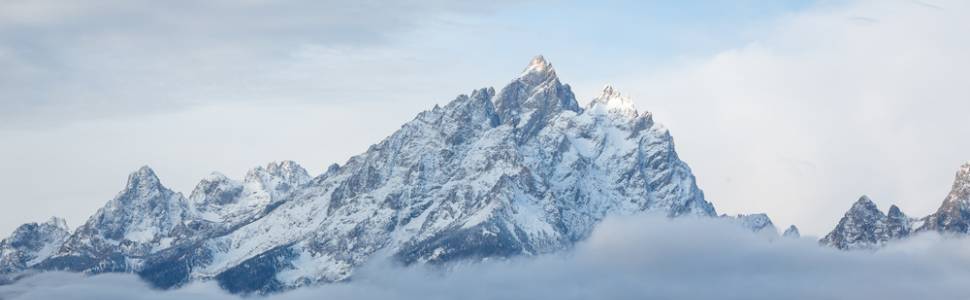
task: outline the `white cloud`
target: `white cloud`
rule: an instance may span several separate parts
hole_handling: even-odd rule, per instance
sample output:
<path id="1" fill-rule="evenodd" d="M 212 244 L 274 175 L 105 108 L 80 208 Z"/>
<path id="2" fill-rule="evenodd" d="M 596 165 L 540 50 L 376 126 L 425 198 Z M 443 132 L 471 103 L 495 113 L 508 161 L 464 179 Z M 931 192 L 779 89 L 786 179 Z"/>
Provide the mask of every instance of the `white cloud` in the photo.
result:
<path id="1" fill-rule="evenodd" d="M 970 247 L 970 240 L 926 235 L 899 243 L 877 252 L 844 252 L 817 246 L 814 240 L 767 239 L 722 221 L 706 219 L 686 219 L 672 220 L 642 217 L 609 219 L 593 233 L 592 237 L 569 252 L 556 255 L 463 265 L 446 272 L 413 268 L 407 269 L 376 264 L 357 274 L 351 282 L 299 289 L 270 297 L 277 299 L 651 299 L 956 299 L 970 293 L 970 257 L 963 249 Z M 104 275 L 84 278 L 72 274 L 55 273 L 36 275 L 11 286 L 0 286 L 0 297 L 17 299 L 237 299 L 223 293 L 211 283 L 194 284 L 179 290 L 162 292 L 150 290 L 132 276 Z"/>
<path id="2" fill-rule="evenodd" d="M 179 111 L 196 106 L 217 103 L 262 102 L 357 101 L 394 95 L 387 90 L 403 89 L 423 83 L 401 69 L 414 65 L 414 57 L 399 48 L 376 47 L 404 39 L 413 29 L 431 25 L 441 27 L 454 26 L 452 19 L 485 15 L 506 2 L 470 3 L 447 1 L 206 1 L 132 1 L 98 0 L 67 1 L 39 0 L 35 1 L 5 1 L 0 4 L 0 83 L 0 128 L 29 128 L 57 126 L 74 121 L 138 114 Z"/>
<path id="3" fill-rule="evenodd" d="M 970 128 L 966 121 L 970 103 L 967 99 L 970 41 L 965 29 L 970 27 L 970 5 L 964 1 L 935 1 L 929 6 L 909 1 L 853 1 L 816 7 L 812 10 L 779 18 L 777 22 L 766 25 L 752 43 L 708 58 L 689 59 L 669 69 L 652 72 L 647 76 L 631 74 L 618 86 L 629 86 L 640 106 L 654 111 L 658 119 L 670 127 L 684 159 L 694 168 L 701 186 L 718 209 L 727 212 L 766 211 L 779 225 L 796 224 L 809 233 L 822 234 L 830 230 L 855 199 L 867 193 L 884 209 L 894 203 L 913 216 L 924 216 L 937 208 L 948 191 L 958 165 L 970 159 Z"/>

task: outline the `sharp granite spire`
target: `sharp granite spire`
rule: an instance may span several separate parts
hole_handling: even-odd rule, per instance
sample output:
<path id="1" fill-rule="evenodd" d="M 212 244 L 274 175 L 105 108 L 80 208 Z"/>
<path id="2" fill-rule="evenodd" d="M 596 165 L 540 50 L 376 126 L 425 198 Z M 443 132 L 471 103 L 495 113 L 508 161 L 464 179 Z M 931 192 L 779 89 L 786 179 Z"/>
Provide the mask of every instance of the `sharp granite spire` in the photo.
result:
<path id="1" fill-rule="evenodd" d="M 630 98 L 623 95 L 611 85 L 606 85 L 603 89 L 601 95 L 592 100 L 587 106 L 586 111 L 597 114 L 611 114 L 631 118 L 637 117 L 638 113 L 633 102 Z"/>
<path id="2" fill-rule="evenodd" d="M 516 140 L 523 142 L 535 136 L 549 121 L 554 116 L 563 111 L 570 111 L 579 113 L 581 110 L 570 87 L 566 85 L 561 84 L 552 65 L 540 55 L 532 59 L 520 76 L 499 91 L 494 100 L 495 109 L 502 123 L 511 125 L 520 131 Z"/>

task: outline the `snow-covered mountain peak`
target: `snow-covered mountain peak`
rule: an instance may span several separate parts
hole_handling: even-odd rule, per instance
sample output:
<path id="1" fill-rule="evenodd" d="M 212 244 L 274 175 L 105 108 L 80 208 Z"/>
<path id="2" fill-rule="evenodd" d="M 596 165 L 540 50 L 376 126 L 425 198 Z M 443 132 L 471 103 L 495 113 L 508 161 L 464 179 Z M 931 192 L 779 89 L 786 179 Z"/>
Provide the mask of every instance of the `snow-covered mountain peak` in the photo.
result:
<path id="1" fill-rule="evenodd" d="M 892 205 L 888 211 L 887 216 L 890 218 L 895 218 L 904 219 L 908 218 L 901 210 L 898 206 L 894 205 Z"/>
<path id="2" fill-rule="evenodd" d="M 154 172 L 149 167 L 145 166 L 130 174 L 127 186 L 77 230 L 68 242 L 68 249 L 86 249 L 92 251 L 111 247 L 130 254 L 150 252 L 153 248 L 165 243 L 162 239 L 167 238 L 186 217 L 188 202 L 182 195 L 163 186 Z"/>
<path id="3" fill-rule="evenodd" d="M 851 207 L 849 212 L 879 212 L 877 205 L 866 195 L 862 195 Z"/>
<path id="4" fill-rule="evenodd" d="M 800 233 L 798 229 L 795 225 L 790 225 L 784 232 L 781 236 L 788 238 L 800 238 Z"/>
<path id="5" fill-rule="evenodd" d="M 265 166 L 261 166 L 254 168 L 247 172 L 246 181 L 263 181 L 270 178 L 275 178 L 286 182 L 297 183 L 304 183 L 309 180 L 310 177 L 305 169 L 294 161 L 285 160 L 287 161 L 273 162 L 269 163 Z"/>
<path id="6" fill-rule="evenodd" d="M 561 112 L 568 111 L 579 113 L 581 109 L 569 85 L 562 84 L 549 63 L 544 58 L 536 57 L 529 65 L 521 75 L 500 90 L 493 98 L 494 110 L 502 124 L 508 124 L 518 131 L 516 140 L 523 142 L 532 138 L 554 118 Z"/>
<path id="7" fill-rule="evenodd" d="M 911 233 L 912 221 L 895 206 L 890 209 L 890 215 L 885 214 L 879 210 L 875 203 L 867 196 L 861 196 L 845 214 L 836 227 L 822 239 L 818 242 L 824 245 L 828 245 L 841 249 L 869 249 L 880 246 L 891 240 L 902 238 L 907 236 Z"/>
<path id="8" fill-rule="evenodd" d="M 527 66 L 522 72 L 521 76 L 525 76 L 532 73 L 544 73 L 555 72 L 551 63 L 546 60 L 543 55 L 534 56 Z"/>
<path id="9" fill-rule="evenodd" d="M 156 190 L 162 187 L 159 179 L 155 173 L 148 165 L 141 167 L 129 175 L 125 190 L 128 191 L 132 191 L 149 192 L 153 190 Z"/>
<path id="10" fill-rule="evenodd" d="M 954 182 L 951 191 L 951 197 L 947 200 L 961 200 L 968 203 L 970 206 L 970 161 L 961 166 L 957 173 L 956 173 Z"/>
<path id="11" fill-rule="evenodd" d="M 190 195 L 189 199 L 195 206 L 220 205 L 224 205 L 235 200 L 238 195 L 242 190 L 242 185 L 219 172 L 212 172 L 211 174 L 203 178 L 195 187 Z"/>
<path id="12" fill-rule="evenodd" d="M 593 99 L 587 106 L 586 111 L 589 113 L 604 115 L 602 114 L 611 114 L 616 116 L 635 117 L 637 116 L 637 111 L 633 102 L 630 98 L 622 94 L 615 88 L 611 85 L 606 85 L 603 89 L 601 95 Z"/>
<path id="13" fill-rule="evenodd" d="M 729 218 L 734 220 L 740 224 L 741 226 L 754 232 L 761 232 L 767 230 L 767 232 L 777 234 L 777 229 L 775 228 L 773 223 L 768 215 L 764 213 L 755 213 L 753 214 L 739 214 L 735 216 L 722 215 L 721 217 Z"/>
<path id="14" fill-rule="evenodd" d="M 62 229 L 65 231 L 69 231 L 69 227 L 65 219 L 58 217 L 51 217 L 45 222 L 43 224 Z"/>
<path id="15" fill-rule="evenodd" d="M 556 72 L 551 63 L 545 60 L 543 56 L 539 55 L 532 59 L 528 65 L 519 76 L 517 80 L 520 80 L 531 85 L 540 85 L 543 83 L 555 80 L 557 81 L 558 79 Z"/>
<path id="16" fill-rule="evenodd" d="M 191 209 L 195 217 L 211 222 L 221 223 L 230 227 L 236 224 L 250 220 L 261 215 L 268 206 L 283 200 L 298 187 L 310 181 L 310 177 L 305 169 L 293 161 L 271 162 L 264 166 L 258 166 L 248 171 L 243 181 L 233 180 L 218 172 L 214 172 L 199 182 L 189 198 L 192 205 Z"/>
<path id="17" fill-rule="evenodd" d="M 54 217 L 43 223 L 29 223 L 19 226 L 10 236 L 0 242 L 0 274 L 20 271 L 30 267 L 53 255 L 69 236 L 69 232 L 66 222 L 60 218 Z"/>
<path id="18" fill-rule="evenodd" d="M 257 183 L 272 194 L 287 193 L 291 190 L 305 183 L 309 182 L 311 178 L 305 169 L 294 161 L 282 161 L 280 162 L 272 162 L 264 166 L 257 167 L 250 170 L 247 174 L 245 180 L 246 183 Z"/>
<path id="19" fill-rule="evenodd" d="M 924 218 L 923 226 L 918 230 L 931 230 L 962 233 L 970 233 L 970 162 L 962 165 L 956 173 L 955 178 L 950 191 L 939 208 L 936 212 Z"/>

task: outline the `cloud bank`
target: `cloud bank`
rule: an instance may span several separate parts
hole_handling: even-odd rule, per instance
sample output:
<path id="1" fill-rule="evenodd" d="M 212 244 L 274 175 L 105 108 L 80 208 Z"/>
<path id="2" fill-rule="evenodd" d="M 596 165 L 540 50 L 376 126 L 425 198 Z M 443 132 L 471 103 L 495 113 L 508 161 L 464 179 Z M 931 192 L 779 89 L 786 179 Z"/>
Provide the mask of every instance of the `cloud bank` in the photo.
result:
<path id="1" fill-rule="evenodd" d="M 678 143 L 678 151 L 692 167 L 701 187 L 721 212 L 765 211 L 780 224 L 796 224 L 804 231 L 824 235 L 859 195 L 868 194 L 883 208 L 897 203 L 907 215 L 922 216 L 934 211 L 948 192 L 956 169 L 970 157 L 970 125 L 966 127 L 970 62 L 970 34 L 970 1 L 855 0 L 818 3 L 811 9 L 779 18 L 774 23 L 764 24 L 752 42 L 708 57 L 685 59 L 681 64 L 661 70 L 626 76 L 618 86 L 631 86 L 639 106 L 653 111 L 658 120 L 669 127 Z"/>
<path id="2" fill-rule="evenodd" d="M 929 234 L 893 244 L 877 252 L 842 252 L 817 246 L 814 239 L 783 239 L 754 234 L 719 220 L 695 219 L 670 220 L 646 217 L 626 217 L 607 220 L 585 241 L 572 250 L 561 254 L 457 266 L 448 271 L 393 267 L 376 264 L 357 273 L 351 282 L 299 289 L 270 297 L 269 299 L 552 299 L 884 299 L 958 299 L 970 293 L 970 256 L 964 250 L 970 248 L 970 240 Z M 133 276 L 112 274 L 89 277 L 63 273 L 47 273 L 33 276 L 8 286 L 0 286 L 1 299 L 241 299 L 225 293 L 212 283 L 194 284 L 175 291 L 154 291 Z"/>

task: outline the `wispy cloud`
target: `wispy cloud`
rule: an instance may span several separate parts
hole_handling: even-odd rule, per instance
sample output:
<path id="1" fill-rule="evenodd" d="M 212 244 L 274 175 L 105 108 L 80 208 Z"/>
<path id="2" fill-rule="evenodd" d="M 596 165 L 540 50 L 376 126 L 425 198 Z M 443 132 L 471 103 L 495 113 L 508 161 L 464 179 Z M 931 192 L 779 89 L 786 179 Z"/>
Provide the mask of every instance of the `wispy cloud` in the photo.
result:
<path id="1" fill-rule="evenodd" d="M 21 126 L 47 126 L 79 119 L 138 113 L 179 110 L 189 106 L 219 102 L 250 101 L 271 98 L 275 101 L 299 101 L 347 98 L 340 93 L 327 93 L 329 89 L 346 93 L 368 87 L 364 84 L 346 85 L 343 78 L 359 78 L 370 72 L 382 80 L 379 67 L 393 68 L 409 64 L 407 55 L 375 46 L 389 43 L 418 26 L 444 23 L 453 15 L 470 16 L 485 14 L 505 2 L 469 3 L 446 1 L 215 1 L 126 1 L 104 0 L 64 1 L 40 0 L 36 1 L 5 1 L 0 4 L 0 82 L 0 127 Z M 377 81 L 387 88 L 407 85 Z M 365 58 L 382 62 L 377 64 L 361 61 Z"/>

